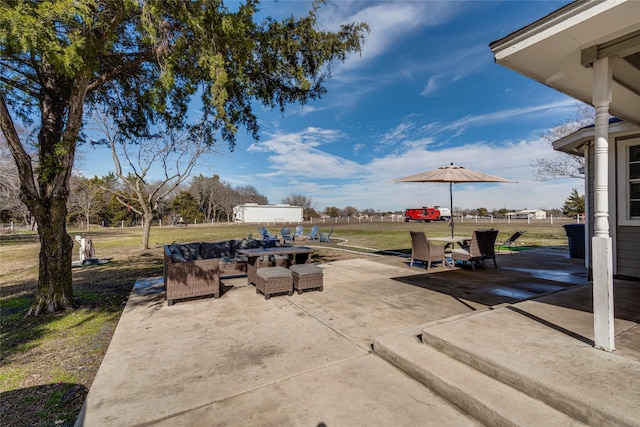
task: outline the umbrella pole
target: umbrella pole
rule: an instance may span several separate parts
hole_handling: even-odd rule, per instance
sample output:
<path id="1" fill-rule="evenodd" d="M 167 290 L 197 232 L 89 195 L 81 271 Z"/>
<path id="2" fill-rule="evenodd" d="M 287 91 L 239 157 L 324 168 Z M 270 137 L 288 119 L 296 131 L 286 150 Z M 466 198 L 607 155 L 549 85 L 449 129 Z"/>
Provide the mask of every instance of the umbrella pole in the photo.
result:
<path id="1" fill-rule="evenodd" d="M 450 211 L 451 217 L 450 223 L 451 229 L 451 236 L 453 239 L 454 235 L 454 220 L 453 203 L 452 190 L 452 186 L 453 182 L 451 180 L 450 182 L 450 199 L 451 213 Z"/>

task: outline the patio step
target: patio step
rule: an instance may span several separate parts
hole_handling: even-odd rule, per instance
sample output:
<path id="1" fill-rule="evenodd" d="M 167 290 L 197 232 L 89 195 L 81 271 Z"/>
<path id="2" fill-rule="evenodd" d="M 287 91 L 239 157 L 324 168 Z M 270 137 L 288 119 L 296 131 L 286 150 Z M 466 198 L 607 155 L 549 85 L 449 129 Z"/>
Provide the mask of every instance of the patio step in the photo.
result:
<path id="1" fill-rule="evenodd" d="M 374 351 L 385 360 L 399 368 L 462 410 L 483 423 L 494 426 L 584 426 L 585 424 L 518 390 L 481 372 L 468 364 L 461 362 L 430 345 L 421 342 L 418 336 L 406 334 L 388 334 L 375 340 Z"/>

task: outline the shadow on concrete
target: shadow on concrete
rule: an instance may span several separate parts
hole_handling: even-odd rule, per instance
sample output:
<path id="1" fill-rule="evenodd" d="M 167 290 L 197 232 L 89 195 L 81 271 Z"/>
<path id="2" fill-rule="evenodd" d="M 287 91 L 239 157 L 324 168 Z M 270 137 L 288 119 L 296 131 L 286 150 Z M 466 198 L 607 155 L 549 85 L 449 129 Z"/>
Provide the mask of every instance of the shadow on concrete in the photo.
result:
<path id="1" fill-rule="evenodd" d="M 455 298 L 474 302 L 487 306 L 493 306 L 536 298 L 549 294 L 565 290 L 578 284 L 540 278 L 526 272 L 504 269 L 497 269 L 489 267 L 485 270 L 480 269 L 475 271 L 460 269 L 445 271 L 439 270 L 437 274 L 431 273 L 398 277 L 394 277 L 393 280 L 430 290 L 450 295 Z"/>

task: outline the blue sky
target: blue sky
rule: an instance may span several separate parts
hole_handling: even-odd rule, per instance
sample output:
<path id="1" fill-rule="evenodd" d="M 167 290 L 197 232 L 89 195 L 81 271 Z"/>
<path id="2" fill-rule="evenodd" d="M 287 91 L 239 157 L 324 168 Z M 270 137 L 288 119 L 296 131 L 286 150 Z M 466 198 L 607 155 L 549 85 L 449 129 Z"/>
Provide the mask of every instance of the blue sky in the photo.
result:
<path id="1" fill-rule="evenodd" d="M 449 205 L 448 185 L 435 183 L 391 183 L 394 179 L 452 163 L 515 180 L 516 184 L 454 184 L 454 206 L 469 209 L 484 207 L 488 209 L 560 208 L 574 187 L 583 193 L 583 181 L 576 179 L 535 182 L 529 160 L 557 155 L 539 135 L 554 125 L 574 116 L 577 102 L 570 98 L 494 63 L 489 44 L 563 6 L 567 1 L 375 1 L 329 1 L 318 13 L 320 25 L 326 29 L 336 29 L 339 23 L 366 21 L 371 29 L 362 53 L 332 66 L 332 78 L 327 84 L 328 94 L 306 106 L 291 105 L 284 114 L 258 107 L 256 111 L 261 124 L 260 141 L 256 144 L 243 129 L 239 132 L 236 150 L 204 159 L 194 172 L 209 176 L 216 174 L 234 186 L 250 185 L 269 198 L 269 203 L 278 203 L 290 193 L 310 196 L 317 211 L 329 206 L 395 211 L 411 207 Z M 262 2 L 262 13 L 276 17 L 306 14 L 311 4 L 307 1 L 281 1 Z M 86 151 L 86 159 L 80 169 L 85 175 L 102 174 L 114 169 L 109 157 Z"/>

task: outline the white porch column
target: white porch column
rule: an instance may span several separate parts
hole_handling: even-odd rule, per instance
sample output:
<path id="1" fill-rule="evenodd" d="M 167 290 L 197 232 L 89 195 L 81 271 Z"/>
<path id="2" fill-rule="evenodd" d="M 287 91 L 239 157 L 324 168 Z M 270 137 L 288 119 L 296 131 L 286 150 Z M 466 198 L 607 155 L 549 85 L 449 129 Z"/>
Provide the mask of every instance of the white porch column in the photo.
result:
<path id="1" fill-rule="evenodd" d="M 585 184 L 584 188 L 585 196 L 585 204 L 584 208 L 585 216 L 585 228 L 584 232 L 585 248 L 585 266 L 587 269 L 591 268 L 591 260 L 589 256 L 591 249 L 591 243 L 589 240 L 590 231 L 592 219 L 590 218 L 591 206 L 592 202 L 590 193 L 589 184 L 591 181 L 591 177 L 589 172 L 590 156 L 590 143 L 585 143 L 582 148 L 583 151 Z"/>
<path id="2" fill-rule="evenodd" d="M 595 347 L 608 351 L 615 350 L 614 339 L 613 278 L 613 266 L 612 241 L 609 234 L 608 193 L 608 158 L 609 106 L 611 99 L 611 90 L 612 72 L 611 63 L 609 57 L 604 57 L 593 62 L 593 103 L 596 109 L 595 124 L 595 166 L 594 177 L 595 181 L 594 206 L 595 211 L 594 226 L 594 236 L 592 240 L 593 296 Z"/>

